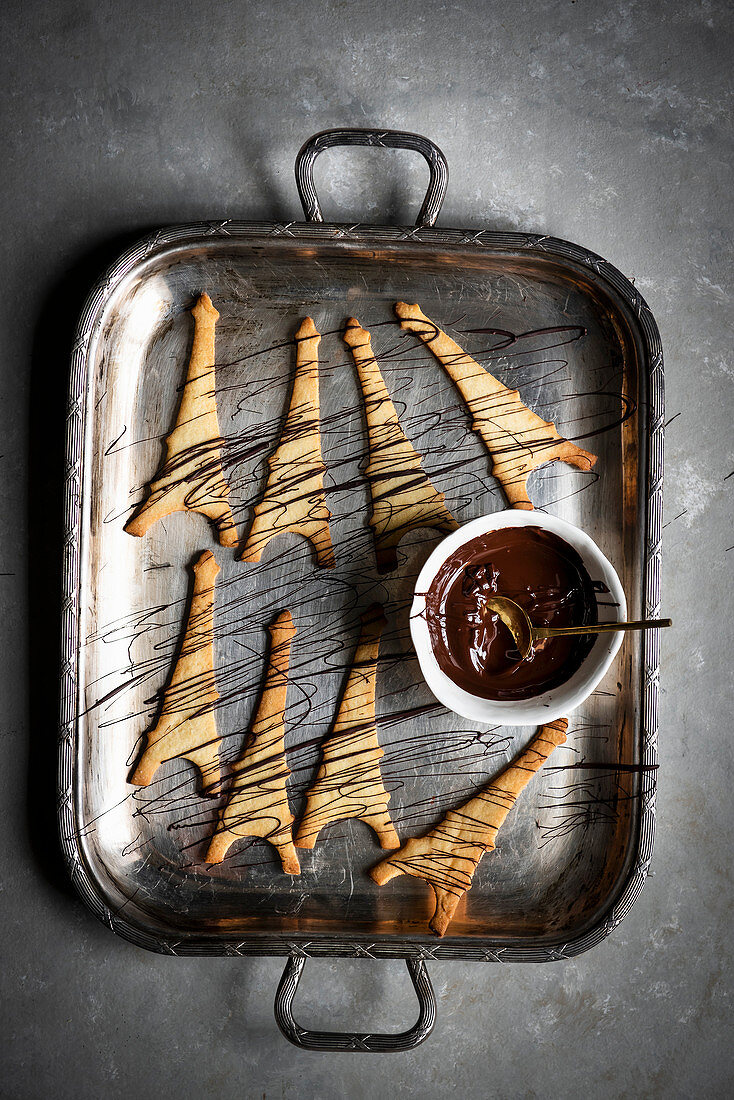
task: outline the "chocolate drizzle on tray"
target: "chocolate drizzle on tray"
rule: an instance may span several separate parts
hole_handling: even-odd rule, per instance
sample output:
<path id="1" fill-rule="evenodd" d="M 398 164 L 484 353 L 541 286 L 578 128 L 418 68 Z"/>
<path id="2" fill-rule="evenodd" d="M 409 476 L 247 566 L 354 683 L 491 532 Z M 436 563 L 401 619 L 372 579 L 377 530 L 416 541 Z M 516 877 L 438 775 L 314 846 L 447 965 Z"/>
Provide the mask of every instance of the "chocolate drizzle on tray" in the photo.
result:
<path id="1" fill-rule="evenodd" d="M 290 606 L 299 632 L 288 672 L 289 691 L 285 717 L 291 806 L 302 808 L 302 796 L 311 783 L 335 702 L 335 690 L 347 675 L 361 611 L 373 599 L 389 605 L 392 624 L 382 635 L 376 729 L 390 731 L 381 768 L 398 832 L 424 830 L 464 799 L 471 798 L 506 759 L 510 740 L 502 731 L 463 729 L 458 721 L 447 731 L 443 708 L 431 700 L 422 683 L 413 654 L 406 649 L 407 614 L 420 548 L 428 536 L 406 531 L 396 558 L 403 574 L 379 577 L 365 538 L 366 511 L 362 506 L 362 530 L 353 517 L 357 501 L 366 501 L 364 480 L 353 477 L 354 460 L 366 452 L 359 402 L 320 417 L 326 472 L 325 487 L 337 567 L 333 573 L 304 568 L 308 550 L 292 537 L 269 550 L 265 562 L 226 570 L 217 582 L 216 636 L 234 642 L 215 666 L 219 697 L 210 704 L 217 715 L 224 771 L 242 750 L 245 728 L 232 721 L 243 699 L 254 700 L 263 669 L 260 636 L 270 608 Z M 469 504 L 485 512 L 502 505 L 486 457 L 479 456 L 465 405 L 441 400 L 427 365 L 431 360 L 413 338 L 399 335 L 380 352 L 380 363 L 397 365 L 402 373 L 390 385 L 390 396 L 404 431 L 419 449 L 431 482 L 447 488 L 452 513 L 465 521 Z M 170 669 L 186 604 L 181 599 L 137 610 L 98 628 L 88 641 L 98 644 L 124 641 L 130 659 L 126 667 L 89 687 L 87 711 L 99 715 L 99 732 L 141 727 Z M 261 463 L 278 441 L 282 418 L 258 422 L 259 393 L 283 382 L 288 371 L 280 361 L 292 342 L 252 350 L 240 358 L 217 362 L 217 392 L 227 392 L 233 431 L 220 414 L 222 467 L 230 486 L 230 502 L 239 530 L 262 491 Z M 199 867 L 223 804 L 195 796 L 189 765 L 172 760 L 162 776 L 133 794 L 141 821 L 162 817 L 171 833 L 186 831 L 187 840 L 177 847 L 184 862 Z M 546 354 L 585 337 L 581 325 L 512 333 L 502 330 L 464 330 L 488 337 L 485 348 L 472 348 L 473 358 L 491 368 L 496 358 L 504 372 L 527 371 L 533 388 L 565 370 L 565 359 Z M 580 395 L 569 391 L 563 420 L 568 439 L 586 438 L 616 429 L 635 409 L 620 392 L 611 370 L 599 380 L 599 393 L 609 394 L 609 415 L 605 424 L 574 414 Z M 239 843 L 225 860 L 230 868 L 270 863 L 272 855 L 261 845 L 255 857 L 251 840 Z M 322 379 L 355 369 L 334 338 L 320 364 Z M 284 572 L 276 588 L 261 589 L 261 576 L 273 577 L 269 558 L 283 553 L 293 559 L 293 575 Z M 414 795 L 415 775 L 423 767 L 441 777 L 430 797 Z M 125 709 L 126 697 L 139 697 L 140 684 L 151 685 L 145 711 Z M 124 427 L 110 447 L 110 455 L 134 445 Z M 273 361 L 273 373 L 249 374 L 251 360 Z M 576 475 L 577 492 L 586 490 L 600 475 L 594 472 Z M 334 615 L 333 596 L 342 591 L 342 612 Z M 547 837 L 561 826 L 538 822 Z M 332 826 L 331 838 L 345 835 L 344 827 Z M 143 827 L 139 842 L 145 847 L 150 831 Z M 391 323 L 366 321 L 371 331 Z M 240 413 L 247 411 L 248 426 L 239 428 Z M 413 730 L 417 720 L 428 725 L 425 733 Z M 547 470 L 544 484 L 551 487 L 555 476 Z M 325 607 L 324 594 L 328 587 L 332 608 Z M 342 329 L 322 335 L 341 338 Z M 528 399 L 539 412 L 543 403 Z M 435 434 L 440 419 L 444 434 Z"/>

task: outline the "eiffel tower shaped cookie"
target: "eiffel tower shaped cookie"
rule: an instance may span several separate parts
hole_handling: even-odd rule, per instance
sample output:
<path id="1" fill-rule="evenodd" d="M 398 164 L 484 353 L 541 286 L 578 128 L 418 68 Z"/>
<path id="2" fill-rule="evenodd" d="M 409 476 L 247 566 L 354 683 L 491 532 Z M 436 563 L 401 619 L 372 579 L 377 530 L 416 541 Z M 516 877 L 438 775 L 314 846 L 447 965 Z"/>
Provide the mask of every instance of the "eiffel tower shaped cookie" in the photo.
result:
<path id="1" fill-rule="evenodd" d="M 215 683 L 213 663 L 213 613 L 215 580 L 220 570 L 210 551 L 204 551 L 194 566 L 194 586 L 184 636 L 179 655 L 167 687 L 157 723 L 146 735 L 146 746 L 130 778 L 131 783 L 140 786 L 149 785 L 161 763 L 174 758 L 187 759 L 199 769 L 204 789 L 216 787 L 220 780 L 219 749 L 221 743 L 216 730 L 215 709 L 219 696 Z"/>
<path id="2" fill-rule="evenodd" d="M 560 436 L 552 422 L 543 420 L 523 403 L 517 390 L 507 388 L 470 356 L 415 305 L 398 302 L 394 307 L 402 328 L 419 336 L 445 369 L 457 386 L 473 416 L 472 428 L 480 436 L 493 459 L 492 475 L 500 482 L 510 506 L 526 509 L 534 508 L 527 492 L 527 480 L 530 472 L 545 464 L 559 459 L 583 471 L 591 470 L 597 457 Z"/>
<path id="3" fill-rule="evenodd" d="M 373 829 L 381 846 L 386 849 L 399 847 L 399 841 L 388 812 L 389 795 L 384 786 L 379 763 L 384 751 L 379 746 L 375 724 L 375 685 L 379 640 L 386 623 L 382 608 L 379 604 L 372 604 L 362 616 L 362 627 L 359 641 L 332 731 L 322 748 L 322 760 L 315 781 L 307 793 L 306 809 L 300 823 L 296 839 L 296 848 L 312 849 L 322 829 L 330 823 L 351 818 L 361 819 Z"/>
<path id="4" fill-rule="evenodd" d="M 215 329 L 219 314 L 205 292 L 199 298 L 192 310 L 194 321 L 194 336 L 187 376 L 174 429 L 166 438 L 166 458 L 154 480 L 150 484 L 148 497 L 136 510 L 124 529 L 130 534 L 141 537 L 157 521 L 177 511 L 200 512 L 215 525 L 220 545 L 230 547 L 237 544 L 236 526 L 228 500 L 229 487 L 222 470 L 220 438 L 215 393 Z"/>
<path id="5" fill-rule="evenodd" d="M 437 906 L 428 927 L 440 937 L 445 933 L 461 898 L 471 886 L 474 873 L 484 853 L 494 848 L 496 835 L 521 792 L 557 746 L 566 741 L 567 719 L 560 719 L 541 727 L 526 749 L 478 794 L 463 805 L 447 813 L 443 820 L 424 836 L 409 839 L 398 852 L 379 863 L 369 874 L 380 886 L 399 875 L 405 874 L 424 879 L 433 888 Z"/>
<path id="6" fill-rule="evenodd" d="M 420 528 L 434 528 L 444 533 L 455 530 L 459 526 L 444 504 L 444 494 L 436 490 L 423 469 L 420 457 L 404 433 L 372 349 L 370 335 L 355 318 L 349 318 L 343 338 L 352 351 L 363 395 L 369 443 L 369 462 L 365 472 L 369 481 L 372 505 L 371 521 L 378 571 L 387 572 L 397 569 L 397 545 L 408 531 Z"/>
<path id="7" fill-rule="evenodd" d="M 302 323 L 296 333 L 296 369 L 286 422 L 277 448 L 268 459 L 269 473 L 264 494 L 255 507 L 251 527 L 240 559 L 246 562 L 258 562 L 269 541 L 281 532 L 296 532 L 311 540 L 320 566 L 330 568 L 335 564 L 329 526 L 330 514 L 325 504 L 323 482 L 325 467 L 322 459 L 320 433 L 319 374 L 318 346 L 321 338 L 309 316 Z"/>
<path id="8" fill-rule="evenodd" d="M 226 805 L 220 814 L 219 823 L 207 851 L 205 863 L 221 863 L 233 843 L 244 837 L 263 837 L 278 850 L 284 872 L 298 875 L 300 868 L 292 840 L 291 826 L 293 819 L 288 803 L 286 780 L 290 773 L 285 758 L 284 719 L 291 641 L 295 631 L 290 613 L 286 610 L 279 614 L 269 627 L 270 644 L 265 681 L 243 753 L 232 766 L 233 778 Z"/>

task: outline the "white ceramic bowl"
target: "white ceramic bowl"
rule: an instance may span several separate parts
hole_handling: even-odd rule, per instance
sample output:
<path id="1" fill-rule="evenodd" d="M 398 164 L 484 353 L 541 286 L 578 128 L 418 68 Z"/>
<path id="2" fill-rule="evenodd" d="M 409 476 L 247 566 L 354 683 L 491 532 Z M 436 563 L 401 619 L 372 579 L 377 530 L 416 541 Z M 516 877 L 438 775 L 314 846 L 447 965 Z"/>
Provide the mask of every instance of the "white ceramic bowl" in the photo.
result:
<path id="1" fill-rule="evenodd" d="M 410 625 L 413 642 L 426 683 L 439 701 L 456 713 L 466 718 L 488 724 L 519 725 L 541 724 L 566 715 L 580 705 L 594 690 L 609 668 L 621 645 L 623 632 L 601 634 L 578 670 L 562 685 L 529 699 L 503 701 L 483 699 L 464 690 L 442 671 L 433 653 L 425 611 L 425 595 L 442 564 L 464 544 L 493 530 L 532 525 L 555 534 L 577 551 L 592 581 L 603 581 L 609 591 L 603 595 L 604 603 L 597 608 L 599 622 L 620 621 L 626 619 L 626 600 L 617 572 L 589 536 L 582 530 L 565 521 L 542 512 L 510 509 L 481 517 L 466 524 L 443 539 L 428 558 L 417 580 L 411 612 Z"/>

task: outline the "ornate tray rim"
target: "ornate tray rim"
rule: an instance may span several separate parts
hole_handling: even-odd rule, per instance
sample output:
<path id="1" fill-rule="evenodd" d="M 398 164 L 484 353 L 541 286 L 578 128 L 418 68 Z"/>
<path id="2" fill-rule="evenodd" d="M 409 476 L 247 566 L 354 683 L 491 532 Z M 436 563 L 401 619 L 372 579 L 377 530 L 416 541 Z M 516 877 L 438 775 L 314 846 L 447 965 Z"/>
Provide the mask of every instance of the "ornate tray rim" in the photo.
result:
<path id="1" fill-rule="evenodd" d="M 648 306 L 633 284 L 603 258 L 577 245 L 550 236 L 526 233 L 303 222 L 274 223 L 226 220 L 176 225 L 147 236 L 120 256 L 91 291 L 80 316 L 72 350 L 66 426 L 66 463 L 64 497 L 64 552 L 62 578 L 60 727 L 58 755 L 58 818 L 61 848 L 73 883 L 90 910 L 114 932 L 142 948 L 171 955 L 286 956 L 297 958 L 340 956 L 357 958 L 460 959 L 500 962 L 546 962 L 571 958 L 598 944 L 623 920 L 640 894 L 649 870 L 654 845 L 659 694 L 659 631 L 646 632 L 643 645 L 641 731 L 641 802 L 636 854 L 615 900 L 590 930 L 568 941 L 534 947 L 503 945 L 490 937 L 437 941 L 431 937 L 384 937 L 377 941 L 364 934 L 341 938 L 329 933 L 314 935 L 268 935 L 254 932 L 250 937 L 195 936 L 178 939 L 152 933 L 108 908 L 84 860 L 79 842 L 76 817 L 76 713 L 79 630 L 82 480 L 85 433 L 85 401 L 90 349 L 99 331 L 106 304 L 121 282 L 153 255 L 191 243 L 225 239 L 240 240 L 287 238 L 350 242 L 360 244 L 409 244 L 519 253 L 536 252 L 581 265 L 616 294 L 636 318 L 647 364 L 647 445 L 644 586 L 644 615 L 651 618 L 660 614 L 660 596 L 664 412 L 663 354 L 658 327 Z"/>

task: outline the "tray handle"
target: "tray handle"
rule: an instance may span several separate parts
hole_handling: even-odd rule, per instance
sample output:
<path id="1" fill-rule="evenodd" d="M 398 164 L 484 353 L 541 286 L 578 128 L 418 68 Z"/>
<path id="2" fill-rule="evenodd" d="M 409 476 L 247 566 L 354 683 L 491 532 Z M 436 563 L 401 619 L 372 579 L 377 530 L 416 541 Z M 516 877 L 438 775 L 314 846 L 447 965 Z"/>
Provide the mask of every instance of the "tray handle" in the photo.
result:
<path id="1" fill-rule="evenodd" d="M 407 1051 L 413 1049 L 427 1038 L 434 1025 L 436 1017 L 436 998 L 423 960 L 410 958 L 406 962 L 419 1004 L 419 1016 L 414 1026 L 403 1032 L 392 1034 L 361 1034 L 307 1030 L 296 1023 L 292 1011 L 293 1002 L 305 964 L 305 957 L 292 957 L 288 959 L 276 993 L 274 1008 L 275 1019 L 281 1031 L 290 1042 L 303 1049 L 338 1052 L 370 1052 L 375 1053 Z"/>
<path id="2" fill-rule="evenodd" d="M 430 177 L 426 194 L 415 224 L 420 227 L 429 227 L 434 225 L 444 200 L 448 183 L 448 165 L 445 155 L 430 139 L 415 133 L 392 130 L 362 129 L 332 129 L 318 133 L 307 140 L 297 155 L 295 163 L 296 184 L 306 219 L 315 222 L 324 221 L 314 182 L 313 170 L 316 157 L 326 149 L 336 146 L 349 146 L 358 145 L 382 148 L 403 148 L 417 151 L 423 155 L 429 165 Z"/>

